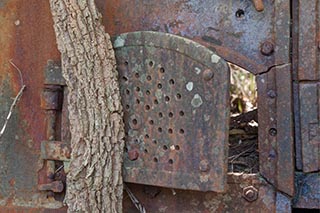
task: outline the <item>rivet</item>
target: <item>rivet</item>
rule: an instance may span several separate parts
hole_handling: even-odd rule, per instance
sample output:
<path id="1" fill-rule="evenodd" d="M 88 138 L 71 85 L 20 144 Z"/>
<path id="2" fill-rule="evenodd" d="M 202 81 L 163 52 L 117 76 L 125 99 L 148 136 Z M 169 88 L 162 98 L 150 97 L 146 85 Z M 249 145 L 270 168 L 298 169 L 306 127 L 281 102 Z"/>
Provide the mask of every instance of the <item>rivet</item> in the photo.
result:
<path id="1" fill-rule="evenodd" d="M 267 93 L 267 95 L 271 98 L 275 98 L 277 95 L 275 91 L 273 90 L 269 90 Z"/>
<path id="2" fill-rule="evenodd" d="M 208 162 L 205 160 L 203 160 L 200 162 L 199 169 L 201 172 L 208 172 L 210 168 Z"/>
<path id="3" fill-rule="evenodd" d="M 264 44 L 263 42 L 260 48 L 261 53 L 266 56 L 270 56 L 274 51 L 274 45 L 273 43 L 269 41 L 265 41 Z"/>
<path id="4" fill-rule="evenodd" d="M 128 151 L 128 158 L 132 161 L 134 161 L 138 159 L 139 155 L 139 153 L 137 149 L 133 149 L 133 150 Z"/>
<path id="5" fill-rule="evenodd" d="M 277 134 L 277 129 L 275 128 L 270 128 L 269 130 L 269 134 L 272 136 L 276 136 Z"/>
<path id="6" fill-rule="evenodd" d="M 208 81 L 212 79 L 214 75 L 213 71 L 209 69 L 207 69 L 203 72 L 203 76 L 204 80 Z"/>

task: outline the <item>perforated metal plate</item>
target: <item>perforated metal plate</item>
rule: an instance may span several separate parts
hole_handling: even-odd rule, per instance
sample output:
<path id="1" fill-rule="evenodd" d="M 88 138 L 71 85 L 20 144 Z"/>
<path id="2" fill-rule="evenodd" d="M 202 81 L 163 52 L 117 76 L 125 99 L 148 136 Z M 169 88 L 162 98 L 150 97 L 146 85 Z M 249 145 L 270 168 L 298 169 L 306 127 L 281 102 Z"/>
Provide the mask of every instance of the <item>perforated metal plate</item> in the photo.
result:
<path id="1" fill-rule="evenodd" d="M 227 166 L 227 152 L 229 109 L 229 69 L 225 61 L 208 49 L 196 43 L 184 38 L 162 33 L 150 32 L 137 32 L 120 35 L 114 39 L 114 44 L 118 66 L 120 84 L 126 129 L 126 141 L 124 167 L 124 181 L 168 187 L 206 191 L 215 191 L 220 192 L 225 190 Z"/>

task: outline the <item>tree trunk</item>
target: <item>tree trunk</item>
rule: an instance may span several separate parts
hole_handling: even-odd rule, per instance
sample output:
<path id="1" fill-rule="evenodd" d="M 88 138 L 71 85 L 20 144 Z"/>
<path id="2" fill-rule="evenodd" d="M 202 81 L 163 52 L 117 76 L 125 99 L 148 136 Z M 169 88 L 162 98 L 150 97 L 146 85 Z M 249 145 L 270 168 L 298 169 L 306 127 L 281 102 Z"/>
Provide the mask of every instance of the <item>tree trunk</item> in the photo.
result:
<path id="1" fill-rule="evenodd" d="M 124 140 L 124 126 L 122 118 L 123 113 L 121 104 L 114 52 L 109 37 L 101 23 L 101 16 L 97 10 L 93 0 L 50 0 L 58 48 L 61 53 L 63 75 L 66 80 L 69 91 L 68 102 L 71 136 L 71 146 L 72 150 L 70 170 L 67 177 L 67 183 L 66 202 L 68 206 L 69 212 L 122 212 L 122 196 L 123 192 L 122 171 L 122 160 Z"/>

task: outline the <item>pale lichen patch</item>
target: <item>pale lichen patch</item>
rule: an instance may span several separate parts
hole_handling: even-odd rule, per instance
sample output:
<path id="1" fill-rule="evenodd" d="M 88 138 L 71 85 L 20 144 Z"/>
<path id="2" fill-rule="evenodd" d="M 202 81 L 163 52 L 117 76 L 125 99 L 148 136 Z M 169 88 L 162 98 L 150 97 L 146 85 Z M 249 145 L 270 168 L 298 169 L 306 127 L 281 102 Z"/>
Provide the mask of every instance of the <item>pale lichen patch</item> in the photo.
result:
<path id="1" fill-rule="evenodd" d="M 120 36 L 118 36 L 114 42 L 114 48 L 116 48 L 123 47 L 125 43 L 125 39 Z"/>
<path id="2" fill-rule="evenodd" d="M 199 75 L 201 73 L 201 69 L 197 67 L 194 68 L 194 69 L 197 75 Z"/>
<path id="3" fill-rule="evenodd" d="M 212 54 L 211 57 L 211 62 L 214 63 L 218 63 L 220 61 L 220 57 L 218 55 L 214 54 Z"/>
<path id="4" fill-rule="evenodd" d="M 203 103 L 201 96 L 199 94 L 195 94 L 191 102 L 192 106 L 196 108 L 200 107 Z"/>
<path id="5" fill-rule="evenodd" d="M 193 89 L 193 82 L 189 82 L 186 84 L 186 88 L 188 91 L 192 91 Z"/>

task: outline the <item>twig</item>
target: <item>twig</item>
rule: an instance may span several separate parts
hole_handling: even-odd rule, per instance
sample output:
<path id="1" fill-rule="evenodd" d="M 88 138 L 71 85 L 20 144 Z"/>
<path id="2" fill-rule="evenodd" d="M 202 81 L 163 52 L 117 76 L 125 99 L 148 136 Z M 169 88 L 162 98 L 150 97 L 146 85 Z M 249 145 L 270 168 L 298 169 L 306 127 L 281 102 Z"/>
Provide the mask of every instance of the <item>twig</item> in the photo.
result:
<path id="1" fill-rule="evenodd" d="M 130 190 L 124 182 L 124 188 L 131 200 L 135 206 L 139 211 L 141 213 L 146 213 L 146 211 L 144 207 L 135 196 Z"/>
<path id="2" fill-rule="evenodd" d="M 5 130 L 9 120 L 10 120 L 10 118 L 14 109 L 14 108 L 22 95 L 23 92 L 26 86 L 24 85 L 23 85 L 16 97 L 15 97 L 13 102 L 10 107 L 9 111 L 4 124 L 0 132 L 0 139 L 1 139 Z"/>
<path id="3" fill-rule="evenodd" d="M 250 149 L 251 151 L 254 145 L 251 146 L 247 149 L 236 155 L 234 155 L 227 158 L 230 160 L 231 164 L 232 163 L 241 156 L 246 153 L 250 151 Z"/>
<path id="4" fill-rule="evenodd" d="M 12 59 L 10 59 L 9 62 L 18 72 L 20 77 L 21 86 L 23 87 L 24 85 L 24 83 L 21 70 L 12 62 Z"/>
<path id="5" fill-rule="evenodd" d="M 17 103 L 20 99 L 22 95 L 24 90 L 26 87 L 26 85 L 24 85 L 22 74 L 21 70 L 12 62 L 12 58 L 9 62 L 18 72 L 20 77 L 21 85 L 22 85 L 21 88 L 18 93 L 14 99 L 13 103 L 11 105 L 5 121 L 3 126 L 0 132 L 0 139 L 1 139 L 4 133 L 8 123 L 10 119 L 14 109 Z M 0 143 L 1 145 L 1 140 Z"/>

